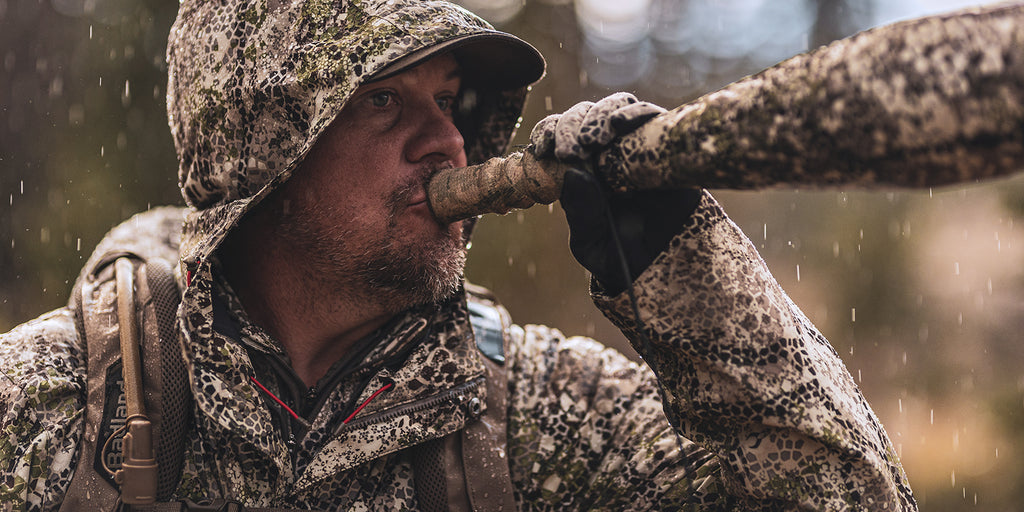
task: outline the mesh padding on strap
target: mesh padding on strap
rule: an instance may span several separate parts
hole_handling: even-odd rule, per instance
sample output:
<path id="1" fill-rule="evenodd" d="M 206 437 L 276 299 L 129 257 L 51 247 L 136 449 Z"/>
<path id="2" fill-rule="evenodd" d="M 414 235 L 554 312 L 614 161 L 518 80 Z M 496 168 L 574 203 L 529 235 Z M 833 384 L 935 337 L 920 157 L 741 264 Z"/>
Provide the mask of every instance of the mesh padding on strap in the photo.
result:
<path id="1" fill-rule="evenodd" d="M 159 430 L 154 448 L 159 469 L 157 481 L 157 496 L 159 500 L 167 500 L 177 488 L 183 465 L 185 436 L 191 425 L 191 398 L 188 380 L 175 328 L 180 294 L 170 266 L 161 260 L 152 260 L 146 263 L 146 272 L 156 319 L 158 335 L 158 340 L 146 339 L 146 353 L 158 355 L 162 394 Z"/>
<path id="2" fill-rule="evenodd" d="M 412 463 L 414 467 L 414 481 L 417 498 L 421 509 L 425 512 L 442 512 L 448 510 L 446 472 L 444 462 L 444 438 L 432 440 L 416 447 L 412 452 Z"/>

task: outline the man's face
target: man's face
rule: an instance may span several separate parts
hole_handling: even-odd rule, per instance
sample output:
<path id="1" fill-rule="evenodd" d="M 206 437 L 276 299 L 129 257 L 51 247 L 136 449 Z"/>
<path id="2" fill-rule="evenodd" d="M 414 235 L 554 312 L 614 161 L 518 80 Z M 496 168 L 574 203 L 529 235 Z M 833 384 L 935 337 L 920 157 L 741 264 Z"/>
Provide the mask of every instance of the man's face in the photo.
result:
<path id="1" fill-rule="evenodd" d="M 364 85 L 355 91 L 338 117 L 320 138 L 293 176 L 281 189 L 282 236 L 309 255 L 318 279 L 349 283 L 366 292 L 365 300 L 383 301 L 388 308 L 399 309 L 444 298 L 458 288 L 465 260 L 461 222 L 445 226 L 438 223 L 427 204 L 426 185 L 430 176 L 439 169 L 466 166 L 462 136 L 453 123 L 452 112 L 461 83 L 457 62 L 448 54 L 386 79 Z"/>

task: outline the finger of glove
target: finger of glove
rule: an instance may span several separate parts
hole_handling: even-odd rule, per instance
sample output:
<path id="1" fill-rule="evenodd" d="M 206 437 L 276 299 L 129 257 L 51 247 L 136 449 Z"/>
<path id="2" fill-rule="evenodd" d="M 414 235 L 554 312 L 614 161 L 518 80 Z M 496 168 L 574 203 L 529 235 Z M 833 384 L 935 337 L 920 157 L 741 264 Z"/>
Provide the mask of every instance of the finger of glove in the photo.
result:
<path id="1" fill-rule="evenodd" d="M 588 112 L 582 122 L 579 137 L 580 144 L 587 150 L 592 150 L 604 147 L 617 136 L 617 131 L 611 122 L 613 113 L 639 101 L 633 94 L 625 92 L 619 92 L 599 100 Z"/>
<path id="2" fill-rule="evenodd" d="M 638 102 L 623 106 L 609 115 L 609 121 L 617 135 L 624 135 L 631 132 L 652 118 L 667 111 L 666 109 L 655 104 L 647 102 Z"/>
<path id="3" fill-rule="evenodd" d="M 555 135 L 555 127 L 562 114 L 552 114 L 539 121 L 534 127 L 530 136 L 530 141 L 533 147 L 533 155 L 539 158 L 549 158 L 553 156 Z"/>
<path id="4" fill-rule="evenodd" d="M 579 142 L 579 136 L 583 121 L 587 113 L 594 104 L 590 102 L 580 102 L 569 109 L 559 118 L 555 127 L 554 137 L 555 141 L 554 156 L 560 160 L 581 161 L 589 157 L 589 152 L 584 149 Z"/>

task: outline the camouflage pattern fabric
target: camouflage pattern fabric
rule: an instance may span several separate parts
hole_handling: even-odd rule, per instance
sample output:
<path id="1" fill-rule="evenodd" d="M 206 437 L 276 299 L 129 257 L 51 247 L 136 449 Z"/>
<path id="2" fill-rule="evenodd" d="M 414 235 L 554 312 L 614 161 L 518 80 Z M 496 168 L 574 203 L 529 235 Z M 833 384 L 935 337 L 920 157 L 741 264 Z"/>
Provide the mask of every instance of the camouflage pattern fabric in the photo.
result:
<path id="1" fill-rule="evenodd" d="M 308 432 L 297 434 L 281 425 L 277 408 L 251 381 L 255 376 L 273 392 L 286 395 L 287 360 L 280 345 L 251 322 L 217 272 L 216 247 L 244 213 L 284 181 L 362 80 L 398 57 L 448 38 L 493 30 L 474 15 L 444 2 L 227 0 L 223 2 L 185 1 L 171 35 L 168 114 L 181 162 L 180 183 L 189 206 L 180 248 L 167 236 L 168 250 L 181 250 L 179 337 L 196 406 L 178 498 L 234 498 L 246 505 L 351 510 L 418 510 L 408 448 L 458 430 L 480 413 L 470 404 L 486 402 L 481 355 L 475 348 L 463 290 L 446 303 L 407 311 L 379 331 L 357 369 L 319 391 L 321 407 L 310 412 Z M 595 289 L 595 301 L 641 349 L 640 329 L 651 339 L 650 370 L 587 338 L 571 338 L 542 326 L 514 327 L 508 356 L 509 462 L 517 504 L 521 510 L 916 510 L 890 441 L 833 350 L 778 287 L 754 249 L 708 195 L 690 225 L 635 283 L 643 325 L 636 324 L 625 297 L 606 297 Z M 66 308 L 36 318 L 0 338 L 0 510 L 56 511 L 69 484 L 83 438 L 86 361 L 72 312 Z M 479 98 L 472 116 L 462 122 L 471 164 L 503 152 L 521 113 L 524 87 Z M 141 234 L 167 228 L 144 213 L 125 224 Z M 345 425 L 342 419 L 386 383 L 395 383 Z M 131 228 L 114 232 L 127 245 L 133 237 Z"/>
<path id="2" fill-rule="evenodd" d="M 708 195 L 687 231 L 636 282 L 642 322 L 652 343 L 648 357 L 659 376 L 588 338 L 570 337 L 543 326 L 514 327 L 509 366 L 509 459 L 517 501 L 523 510 L 655 510 L 676 507 L 695 510 L 917 510 L 889 439 L 836 354 L 777 285 L 752 246 Z M 465 403 L 482 396 L 480 354 L 473 347 L 462 293 L 448 304 L 410 312 L 390 324 L 363 365 L 366 385 L 340 382 L 312 421 L 312 430 L 302 439 L 284 438 L 271 417 L 272 404 L 252 386 L 251 350 L 281 358 L 279 345 L 248 322 L 237 305 L 229 307 L 240 328 L 236 339 L 215 331 L 213 306 L 196 311 L 181 323 L 206 335 L 188 342 L 197 411 L 179 497 L 233 497 L 253 506 L 413 510 L 417 508 L 407 447 L 458 429 L 474 416 Z M 4 369 L 0 491 L 4 510 L 55 510 L 70 479 L 82 431 L 84 360 L 71 313 L 65 308 L 23 325 L 0 338 L 0 363 Z M 626 296 L 605 297 L 595 289 L 596 302 L 642 348 Z M 399 385 L 373 402 L 348 426 L 337 428 L 340 404 L 360 402 L 389 380 Z M 212 277 L 198 276 L 188 289 L 232 296 Z M 398 368 L 380 364 L 404 348 L 411 350 Z"/>

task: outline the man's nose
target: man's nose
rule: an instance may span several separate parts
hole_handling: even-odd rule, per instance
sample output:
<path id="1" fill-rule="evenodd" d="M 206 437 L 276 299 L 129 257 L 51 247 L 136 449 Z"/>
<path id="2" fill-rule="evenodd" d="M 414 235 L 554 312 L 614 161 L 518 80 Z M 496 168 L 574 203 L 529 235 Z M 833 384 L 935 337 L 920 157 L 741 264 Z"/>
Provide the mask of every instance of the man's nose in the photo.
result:
<path id="1" fill-rule="evenodd" d="M 428 158 L 436 158 L 443 161 L 451 160 L 455 166 L 462 166 L 466 165 L 464 153 L 464 139 L 454 123 L 453 119 L 434 102 L 430 100 L 429 104 L 419 109 L 415 119 L 415 132 L 407 147 L 407 158 L 412 162 L 419 162 Z"/>

